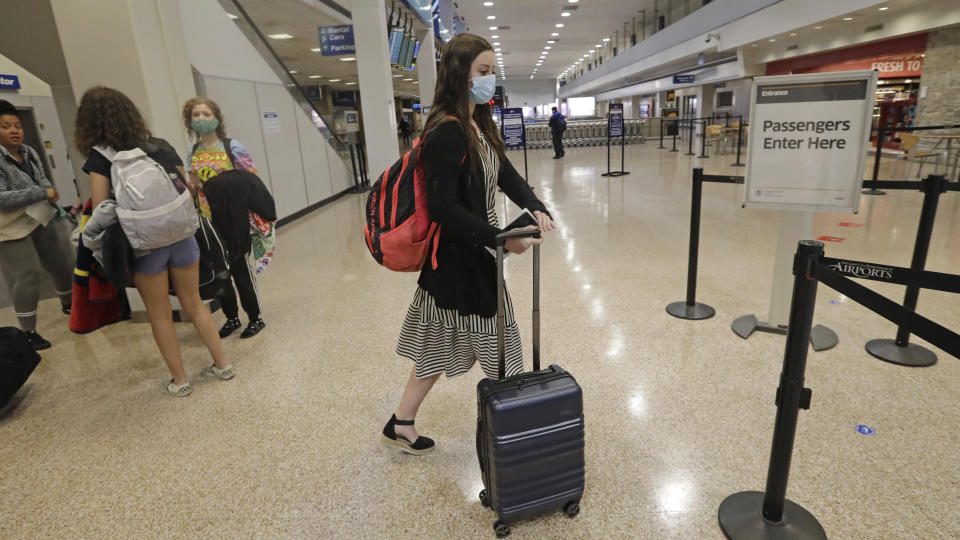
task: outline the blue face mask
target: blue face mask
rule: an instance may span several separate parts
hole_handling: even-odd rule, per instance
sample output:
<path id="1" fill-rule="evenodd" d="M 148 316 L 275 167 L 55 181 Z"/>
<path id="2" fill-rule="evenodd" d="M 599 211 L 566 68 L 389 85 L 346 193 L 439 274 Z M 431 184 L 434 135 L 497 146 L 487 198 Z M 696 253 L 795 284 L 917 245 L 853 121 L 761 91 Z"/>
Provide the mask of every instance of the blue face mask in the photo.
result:
<path id="1" fill-rule="evenodd" d="M 486 104 L 494 96 L 496 85 L 496 77 L 494 73 L 486 76 L 476 77 L 472 77 L 473 86 L 470 90 L 470 98 L 473 103 L 478 104 Z"/>

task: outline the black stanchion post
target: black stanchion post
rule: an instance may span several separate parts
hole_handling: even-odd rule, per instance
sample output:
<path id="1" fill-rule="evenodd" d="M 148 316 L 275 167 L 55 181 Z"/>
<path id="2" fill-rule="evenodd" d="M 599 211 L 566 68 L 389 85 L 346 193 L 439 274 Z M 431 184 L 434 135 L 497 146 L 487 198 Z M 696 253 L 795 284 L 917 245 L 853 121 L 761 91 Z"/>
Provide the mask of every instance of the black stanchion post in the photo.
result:
<path id="1" fill-rule="evenodd" d="M 625 169 L 625 132 L 621 137 L 621 165 L 620 174 L 621 176 L 629 174 Z"/>
<path id="2" fill-rule="evenodd" d="M 671 152 L 678 152 L 677 145 L 677 135 L 679 132 L 679 125 L 678 121 L 674 120 L 673 123 L 674 128 L 673 131 L 673 139 Z"/>
<path id="3" fill-rule="evenodd" d="M 878 125 L 877 132 L 877 144 L 872 176 L 872 181 L 875 182 L 879 179 L 879 171 L 881 159 L 881 155 L 885 129 L 883 125 Z M 885 195 L 884 191 L 876 189 L 875 185 L 871 185 L 870 189 L 863 190 L 861 194 L 872 195 Z"/>
<path id="4" fill-rule="evenodd" d="M 701 154 L 697 157 L 701 159 L 709 158 L 705 151 L 706 135 L 707 137 L 706 130 L 708 126 L 704 125 L 702 130 L 701 137 Z M 711 121 L 711 125 L 715 124 Z"/>
<path id="5" fill-rule="evenodd" d="M 354 185 L 349 191 L 351 193 L 357 194 L 365 192 L 368 188 L 362 170 L 359 165 L 358 165 L 361 159 L 359 146 L 357 150 L 355 159 L 354 151 L 354 144 L 347 144 L 350 151 L 351 163 L 353 169 L 354 179 L 355 180 Z"/>
<path id="6" fill-rule="evenodd" d="M 909 342 L 910 333 L 908 328 L 902 325 L 898 329 L 896 340 L 878 339 L 869 341 L 866 345 L 866 351 L 878 359 L 895 364 L 914 367 L 925 367 L 933 365 L 937 362 L 937 355 L 928 349 Z M 929 248 L 940 195 L 946 191 L 948 182 L 944 176 L 930 175 L 923 180 L 924 198 L 911 265 L 911 269 L 920 271 L 924 270 Z M 904 309 L 915 311 L 919 293 L 919 286 L 912 285 L 907 287 L 903 304 Z"/>
<path id="7" fill-rule="evenodd" d="M 816 297 L 817 281 L 810 277 L 813 266 L 823 254 L 823 244 L 815 241 L 800 241 L 794 267 L 795 277 L 783 366 L 776 398 L 777 411 L 765 492 L 750 491 L 740 492 L 727 497 L 719 507 L 718 515 L 721 528 L 729 539 L 826 539 L 825 531 L 813 515 L 801 506 L 787 499 L 786 494 L 791 459 L 800 409 L 809 409 L 812 391 L 804 387 L 804 374 Z"/>
<path id="8" fill-rule="evenodd" d="M 664 122 L 662 117 L 661 116 L 660 123 L 660 132 L 659 136 L 660 142 L 658 149 L 665 149 L 663 138 L 664 130 Z"/>
<path id="9" fill-rule="evenodd" d="M 741 167 L 746 165 L 741 162 L 742 133 L 743 131 L 743 116 L 739 114 L 739 121 L 737 133 L 737 158 L 735 163 L 730 165 L 736 167 Z"/>
<path id="10" fill-rule="evenodd" d="M 609 133 L 608 131 L 607 142 L 607 171 L 606 176 L 610 176 L 611 168 L 611 157 L 610 138 Z"/>
<path id="11" fill-rule="evenodd" d="M 700 222 L 703 176 L 703 169 L 699 167 L 693 169 L 693 176 L 689 238 L 687 287 L 686 300 L 669 304 L 665 309 L 669 314 L 679 318 L 691 320 L 700 320 L 710 318 L 715 314 L 715 310 L 711 306 L 696 302 L 696 289 Z"/>
<path id="12" fill-rule="evenodd" d="M 527 158 L 527 147 L 525 127 L 525 121 L 521 125 L 523 137 L 524 167 L 525 173 L 524 177 L 529 184 L 529 178 Z"/>
<path id="13" fill-rule="evenodd" d="M 684 155 L 691 156 L 697 155 L 693 151 L 693 143 L 695 124 L 694 120 L 690 119 L 689 122 L 690 126 L 689 129 L 688 152 Z"/>

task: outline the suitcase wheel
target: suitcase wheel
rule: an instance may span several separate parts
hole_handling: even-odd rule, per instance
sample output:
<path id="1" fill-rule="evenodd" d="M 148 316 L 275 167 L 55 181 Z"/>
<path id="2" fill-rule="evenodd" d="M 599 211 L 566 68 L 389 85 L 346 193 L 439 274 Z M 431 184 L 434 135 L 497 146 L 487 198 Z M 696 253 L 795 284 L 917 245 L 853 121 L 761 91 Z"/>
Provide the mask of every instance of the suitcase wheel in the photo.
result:
<path id="1" fill-rule="evenodd" d="M 564 507 L 564 512 L 568 517 L 573 518 L 579 514 L 580 509 L 578 501 L 569 501 Z"/>
<path id="2" fill-rule="evenodd" d="M 486 490 L 484 489 L 479 492 L 479 498 L 482 505 L 489 508 L 491 503 L 490 498 Z"/>
<path id="3" fill-rule="evenodd" d="M 501 521 L 494 522 L 494 529 L 496 533 L 497 538 L 505 538 L 509 536 L 511 531 L 509 525 Z"/>

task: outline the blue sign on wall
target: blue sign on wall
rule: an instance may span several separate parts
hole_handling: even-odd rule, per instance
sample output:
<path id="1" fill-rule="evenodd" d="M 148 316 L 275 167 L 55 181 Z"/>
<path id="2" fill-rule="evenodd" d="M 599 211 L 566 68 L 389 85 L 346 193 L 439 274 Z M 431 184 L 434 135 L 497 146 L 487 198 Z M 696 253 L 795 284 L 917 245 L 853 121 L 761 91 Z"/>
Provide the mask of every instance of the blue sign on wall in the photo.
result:
<path id="1" fill-rule="evenodd" d="M 12 89 L 16 90 L 21 88 L 18 76 L 5 74 L 0 74 L 0 89 Z"/>
<path id="2" fill-rule="evenodd" d="M 508 148 L 513 148 L 525 146 L 525 139 L 523 115 L 523 108 L 503 108 L 501 114 L 501 124 L 505 143 Z"/>
<path id="3" fill-rule="evenodd" d="M 324 56 L 331 56 L 347 54 L 355 54 L 356 50 L 355 43 L 354 34 L 352 25 L 339 25 L 335 26 L 329 26 L 319 27 L 321 54 Z"/>
<path id="4" fill-rule="evenodd" d="M 623 104 L 610 104 L 609 108 L 608 123 L 608 131 L 609 137 L 621 137 L 624 135 L 623 128 Z"/>
<path id="5" fill-rule="evenodd" d="M 690 84 L 694 83 L 695 76 L 691 74 L 692 75 L 673 75 L 673 84 Z"/>

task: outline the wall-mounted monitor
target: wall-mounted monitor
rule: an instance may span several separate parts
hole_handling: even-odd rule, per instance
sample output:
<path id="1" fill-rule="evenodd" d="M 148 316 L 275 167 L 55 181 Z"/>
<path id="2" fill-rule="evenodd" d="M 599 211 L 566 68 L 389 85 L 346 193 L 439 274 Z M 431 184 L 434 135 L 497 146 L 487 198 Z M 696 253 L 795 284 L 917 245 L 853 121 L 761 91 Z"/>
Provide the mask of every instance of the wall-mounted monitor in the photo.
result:
<path id="1" fill-rule="evenodd" d="M 356 92 L 352 91 L 334 91 L 331 93 L 332 105 L 340 107 L 349 107 L 356 106 L 357 103 Z"/>
<path id="2" fill-rule="evenodd" d="M 715 108 L 724 108 L 733 107 L 734 103 L 734 91 L 718 91 L 716 94 L 716 103 Z"/>
<path id="3" fill-rule="evenodd" d="M 567 107 L 569 112 L 568 116 L 572 118 L 577 117 L 591 117 L 596 115 L 596 101 L 595 97 L 573 97 L 567 99 Z"/>
<path id="4" fill-rule="evenodd" d="M 389 42 L 390 62 L 394 64 L 398 63 L 401 51 L 401 47 L 403 42 L 403 30 L 399 28 L 394 28 L 390 31 Z"/>

